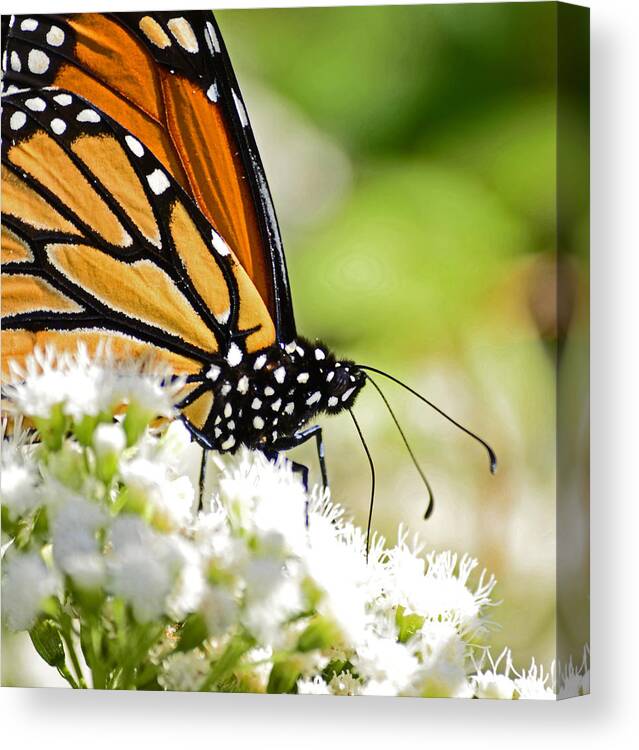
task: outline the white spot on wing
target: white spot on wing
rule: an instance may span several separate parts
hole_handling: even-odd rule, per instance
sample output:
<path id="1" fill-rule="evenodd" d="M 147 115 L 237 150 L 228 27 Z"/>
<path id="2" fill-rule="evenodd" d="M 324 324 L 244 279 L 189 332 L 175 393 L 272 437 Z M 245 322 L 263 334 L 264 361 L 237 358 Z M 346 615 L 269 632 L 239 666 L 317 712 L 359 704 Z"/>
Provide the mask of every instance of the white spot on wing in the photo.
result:
<path id="1" fill-rule="evenodd" d="M 286 375 L 286 371 L 284 367 L 280 365 L 280 367 L 276 369 L 273 373 L 274 377 L 277 382 L 281 384 L 284 382 Z"/>
<path id="2" fill-rule="evenodd" d="M 285 405 L 284 410 L 284 412 L 290 415 L 292 415 L 294 411 L 295 406 L 294 402 L 289 402 Z"/>
<path id="3" fill-rule="evenodd" d="M 330 396 L 328 400 L 328 405 L 329 407 L 333 407 L 337 405 L 338 403 L 338 398 L 334 396 Z"/>
<path id="4" fill-rule="evenodd" d="M 127 145 L 134 155 L 138 157 L 142 157 L 144 153 L 144 149 L 141 143 L 137 139 L 130 135 L 125 135 L 125 141 Z"/>
<path id="5" fill-rule="evenodd" d="M 237 387 L 237 391 L 242 394 L 247 394 L 249 386 L 249 381 L 247 376 L 242 376 L 238 382 Z"/>
<path id="6" fill-rule="evenodd" d="M 262 354 L 257 357 L 254 364 L 254 369 L 257 370 L 261 369 L 265 364 L 267 359 L 266 355 Z"/>
<path id="7" fill-rule="evenodd" d="M 297 377 L 297 382 L 301 383 L 302 384 L 308 382 L 309 378 L 309 373 L 303 372 L 305 373 L 300 373 Z"/>
<path id="8" fill-rule="evenodd" d="M 60 47 L 64 42 L 65 38 L 65 34 L 63 30 L 55 25 L 51 27 L 46 36 L 46 40 L 48 44 L 54 47 Z"/>
<path id="9" fill-rule="evenodd" d="M 212 229 L 211 231 L 212 241 L 213 246 L 217 253 L 221 256 L 226 256 L 230 254 L 230 249 L 227 244 L 222 238 L 219 234 Z"/>
<path id="10" fill-rule="evenodd" d="M 310 406 L 320 401 L 321 397 L 321 393 L 319 391 L 315 391 L 306 401 L 306 404 Z"/>
<path id="11" fill-rule="evenodd" d="M 232 91 L 234 101 L 235 105 L 242 127 L 246 128 L 248 125 L 248 119 L 245 108 L 241 100 L 235 91 Z"/>
<path id="12" fill-rule="evenodd" d="M 46 110 L 46 102 L 42 98 L 38 97 L 33 97 L 25 101 L 25 106 L 29 109 L 33 111 L 38 111 L 40 112 Z"/>
<path id="13" fill-rule="evenodd" d="M 238 365 L 242 360 L 243 355 L 241 350 L 236 343 L 232 342 L 230 346 L 227 355 L 226 359 L 229 365 L 233 367 Z"/>
<path id="14" fill-rule="evenodd" d="M 21 72 L 21 62 L 18 54 L 16 51 L 12 51 L 11 56 L 11 69 L 15 72 Z"/>
<path id="15" fill-rule="evenodd" d="M 277 226 L 277 221 L 266 181 L 264 176 L 260 170 L 256 168 L 255 175 L 259 184 L 258 186 L 263 206 L 267 214 L 269 223 L 271 227 Z M 279 249 L 281 249 L 281 244 L 276 234 L 272 236 L 272 240 L 275 241 Z"/>
<path id="16" fill-rule="evenodd" d="M 61 118 L 55 118 L 51 121 L 50 126 L 52 130 L 55 134 L 60 135 L 65 132 L 66 128 L 66 124 Z"/>
<path id="17" fill-rule="evenodd" d="M 265 422 L 264 421 L 261 417 L 257 416 L 256 415 L 253 419 L 253 425 L 255 429 L 260 430 L 264 427 Z"/>
<path id="18" fill-rule="evenodd" d="M 271 409 L 276 412 L 279 411 L 282 402 L 281 399 L 277 399 L 276 401 L 271 404 Z"/>
<path id="19" fill-rule="evenodd" d="M 206 377 L 210 379 L 214 382 L 217 381 L 221 371 L 220 367 L 214 364 L 212 364 L 206 374 Z"/>
<path id="20" fill-rule="evenodd" d="M 315 352 L 315 356 L 316 360 L 321 361 L 319 360 L 324 360 L 326 355 L 324 351 L 318 348 L 316 348 L 314 354 Z"/>
<path id="21" fill-rule="evenodd" d="M 62 106 L 69 106 L 73 100 L 71 95 L 64 93 L 60 93 L 62 94 L 55 95 L 53 98 L 55 102 Z"/>
<path id="22" fill-rule="evenodd" d="M 215 317 L 218 322 L 223 325 L 227 323 L 229 319 L 230 315 L 230 308 L 228 308 L 221 312 L 216 314 Z"/>
<path id="23" fill-rule="evenodd" d="M 149 41 L 159 48 L 164 49 L 171 46 L 171 41 L 159 23 L 152 17 L 147 15 L 142 18 L 139 23 L 139 27 Z"/>
<path id="24" fill-rule="evenodd" d="M 262 405 L 262 401 L 258 398 L 254 398 L 252 404 L 251 403 L 251 408 L 255 410 L 259 410 L 260 409 Z"/>
<path id="25" fill-rule="evenodd" d="M 9 121 L 11 130 L 18 130 L 23 127 L 26 122 L 26 113 L 19 111 L 15 111 L 11 116 Z"/>
<path id="26" fill-rule="evenodd" d="M 217 102 L 219 97 L 218 87 L 216 83 L 212 83 L 209 87 L 206 93 L 208 98 L 213 102 Z"/>
<path id="27" fill-rule="evenodd" d="M 207 21 L 204 33 L 206 43 L 210 53 L 212 56 L 216 53 L 220 53 L 220 48 L 219 41 L 216 34 L 214 26 L 211 22 Z"/>
<path id="28" fill-rule="evenodd" d="M 31 73 L 39 75 L 43 74 L 48 70 L 50 63 L 48 55 L 41 50 L 33 49 L 29 51 L 28 60 L 28 67 Z"/>
<path id="29" fill-rule="evenodd" d="M 228 450 L 234 446 L 236 441 L 234 436 L 230 435 L 220 446 L 222 450 Z"/>
<path id="30" fill-rule="evenodd" d="M 31 32 L 36 30 L 38 26 L 38 21 L 32 18 L 29 18 L 22 21 L 19 28 L 23 31 Z"/>
<path id="31" fill-rule="evenodd" d="M 95 110 L 89 109 L 85 109 L 78 113 L 76 118 L 78 122 L 83 122 L 98 123 L 101 119 L 99 114 Z"/>
<path id="32" fill-rule="evenodd" d="M 224 411 L 224 415 L 227 419 L 231 417 L 233 409 L 232 410 L 232 406 L 229 402 L 225 406 Z"/>
<path id="33" fill-rule="evenodd" d="M 151 174 L 147 175 L 147 181 L 152 191 L 157 195 L 161 194 L 170 186 L 170 182 L 164 172 L 159 169 L 155 169 Z"/>
<path id="34" fill-rule="evenodd" d="M 182 48 L 193 54 L 197 53 L 199 48 L 197 39 L 189 22 L 184 17 L 177 17 L 169 20 L 167 25 L 172 34 Z"/>

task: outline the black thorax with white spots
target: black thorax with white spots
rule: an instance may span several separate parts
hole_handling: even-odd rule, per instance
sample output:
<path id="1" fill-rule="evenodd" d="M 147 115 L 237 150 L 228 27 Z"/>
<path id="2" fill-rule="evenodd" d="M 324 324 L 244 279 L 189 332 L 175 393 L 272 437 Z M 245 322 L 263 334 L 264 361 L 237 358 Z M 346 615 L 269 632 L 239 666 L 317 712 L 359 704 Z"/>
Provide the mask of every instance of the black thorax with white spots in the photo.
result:
<path id="1" fill-rule="evenodd" d="M 339 360 L 323 345 L 298 339 L 285 346 L 273 346 L 252 354 L 244 354 L 210 366 L 207 375 L 214 398 L 213 408 L 207 423 L 205 437 L 213 449 L 232 452 L 243 444 L 251 448 L 278 448 L 278 443 L 290 437 L 321 412 L 334 414 L 352 406 L 357 394 L 364 384 L 365 376 L 352 361 Z"/>

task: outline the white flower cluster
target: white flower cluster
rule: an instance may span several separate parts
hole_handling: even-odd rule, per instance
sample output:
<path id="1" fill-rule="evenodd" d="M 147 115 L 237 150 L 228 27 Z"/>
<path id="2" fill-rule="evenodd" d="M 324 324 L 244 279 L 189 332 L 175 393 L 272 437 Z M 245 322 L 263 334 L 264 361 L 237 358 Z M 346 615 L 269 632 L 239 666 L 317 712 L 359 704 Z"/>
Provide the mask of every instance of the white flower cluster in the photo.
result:
<path id="1" fill-rule="evenodd" d="M 536 666 L 517 674 L 506 651 L 496 662 L 480 646 L 495 580 L 481 573 L 471 585 L 478 561 L 448 553 L 422 555 L 424 549 L 402 529 L 394 548 L 374 537 L 367 560 L 365 534 L 317 487 L 308 494 L 286 461 L 270 462 L 260 453 L 241 449 L 233 456 L 208 453 L 205 489 L 200 493 L 198 480 L 201 451 L 179 420 L 150 428 L 155 417 L 168 417 L 181 384 L 152 369 L 118 368 L 107 356 L 92 359 L 81 349 L 75 357 L 38 353 L 6 392 L 12 412 L 2 455 L 3 568 L 2 577 L 3 619 L 9 628 L 30 630 L 36 650 L 74 685 L 118 688 L 318 693 L 338 695 L 392 695 L 503 698 L 554 698 L 561 689 L 587 693 L 587 665 L 576 671 L 570 663 L 557 687 L 555 676 Z M 38 432 L 29 440 L 20 420 L 36 424 Z M 91 673 L 90 684 L 75 653 L 79 647 Z"/>

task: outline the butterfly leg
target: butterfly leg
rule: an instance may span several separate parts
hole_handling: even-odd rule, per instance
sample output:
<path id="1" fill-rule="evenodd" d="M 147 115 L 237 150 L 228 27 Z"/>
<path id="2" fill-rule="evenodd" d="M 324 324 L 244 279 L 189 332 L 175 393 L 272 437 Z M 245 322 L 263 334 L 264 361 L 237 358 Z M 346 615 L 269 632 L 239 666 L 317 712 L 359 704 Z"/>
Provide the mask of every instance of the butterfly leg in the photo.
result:
<path id="1" fill-rule="evenodd" d="M 302 444 L 313 438 L 315 439 L 317 448 L 318 458 L 322 480 L 322 484 L 324 488 L 328 487 L 328 478 L 325 457 L 325 451 L 322 433 L 322 429 L 318 424 L 295 433 L 290 437 L 279 439 L 275 445 L 276 450 L 289 450 Z"/>
<path id="2" fill-rule="evenodd" d="M 308 467 L 303 464 L 291 460 L 285 457 L 285 461 L 289 464 L 294 472 L 300 474 L 303 484 L 305 490 L 308 491 L 308 479 L 309 471 Z M 263 450 L 264 454 L 269 461 L 276 462 L 280 454 L 280 450 Z"/>
<path id="3" fill-rule="evenodd" d="M 209 449 L 202 447 L 202 456 L 200 466 L 198 486 L 198 510 L 202 510 L 203 506 L 204 490 L 205 490 L 207 462 Z"/>

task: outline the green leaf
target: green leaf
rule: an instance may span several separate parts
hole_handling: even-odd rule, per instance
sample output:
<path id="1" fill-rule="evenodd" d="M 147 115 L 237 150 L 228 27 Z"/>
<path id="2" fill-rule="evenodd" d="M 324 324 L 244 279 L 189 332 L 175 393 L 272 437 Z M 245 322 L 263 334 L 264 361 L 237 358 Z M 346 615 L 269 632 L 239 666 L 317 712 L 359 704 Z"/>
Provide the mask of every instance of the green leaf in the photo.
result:
<path id="1" fill-rule="evenodd" d="M 0 505 L 0 527 L 9 538 L 15 537 L 18 528 L 17 521 L 10 518 L 8 506 L 4 505 Z"/>
<path id="2" fill-rule="evenodd" d="M 140 407 L 136 402 L 132 402 L 128 407 L 124 421 L 123 426 L 127 439 L 127 448 L 135 445 L 144 433 L 154 414 Z"/>
<path id="3" fill-rule="evenodd" d="M 142 516 L 146 520 L 150 520 L 150 516 L 152 510 L 143 494 L 137 491 L 132 491 L 129 487 L 124 487 L 120 492 L 112 507 L 112 513 L 115 515 L 123 511 Z"/>
<path id="4" fill-rule="evenodd" d="M 305 578 L 302 582 L 301 587 L 307 603 L 308 609 L 316 609 L 316 608 L 323 597 L 324 593 L 311 578 Z"/>
<path id="5" fill-rule="evenodd" d="M 316 616 L 302 633 L 298 639 L 297 650 L 303 653 L 317 649 L 323 649 L 333 646 L 341 641 L 341 632 L 335 623 L 331 620 L 322 616 Z"/>
<path id="6" fill-rule="evenodd" d="M 395 618 L 398 631 L 398 639 L 400 643 L 405 643 L 419 631 L 424 624 L 425 618 L 415 613 L 407 614 L 404 607 L 400 605 L 397 609 Z"/>
<path id="7" fill-rule="evenodd" d="M 42 440 L 50 451 L 58 451 L 62 447 L 63 439 L 67 429 L 68 421 L 62 410 L 62 404 L 57 404 L 52 407 L 50 417 L 46 419 L 38 417 L 33 417 L 37 429 L 40 434 Z"/>
<path id="8" fill-rule="evenodd" d="M 84 588 L 76 584 L 71 578 L 67 577 L 66 582 L 67 588 L 72 592 L 74 601 L 87 613 L 96 615 L 99 613 L 104 601 L 105 595 L 102 589 L 98 587 L 94 588 Z"/>
<path id="9" fill-rule="evenodd" d="M 94 432 L 99 420 L 99 416 L 84 415 L 81 420 L 73 425 L 73 431 L 80 444 L 86 447 L 91 446 Z"/>
<path id="10" fill-rule="evenodd" d="M 109 485 L 118 470 L 119 462 L 119 455 L 114 452 L 100 456 L 96 461 L 96 472 L 99 478 L 107 485 Z"/>
<path id="11" fill-rule="evenodd" d="M 86 469 L 85 460 L 83 454 L 76 451 L 69 447 L 66 449 L 50 454 L 47 458 L 47 465 L 50 472 L 66 486 L 78 491 L 81 489 L 86 476 Z"/>
<path id="12" fill-rule="evenodd" d="M 294 692 L 297 681 L 301 674 L 299 660 L 295 658 L 279 661 L 274 664 L 270 673 L 267 688 L 267 692 L 273 694 L 290 693 Z"/>
<path id="13" fill-rule="evenodd" d="M 179 639 L 177 647 L 177 651 L 188 651 L 201 645 L 208 635 L 206 624 L 201 614 L 197 613 L 193 613 L 187 617 L 179 633 Z"/>
<path id="14" fill-rule="evenodd" d="M 348 660 L 336 659 L 332 659 L 322 671 L 322 676 L 327 685 L 335 676 L 347 671 L 355 675 L 352 663 Z"/>
<path id="15" fill-rule="evenodd" d="M 255 643 L 254 639 L 247 635 L 237 635 L 231 641 L 219 659 L 213 665 L 207 677 L 200 688 L 201 691 L 206 691 L 217 685 L 223 680 L 228 677 L 241 658 Z"/>

